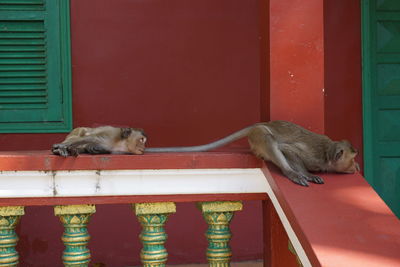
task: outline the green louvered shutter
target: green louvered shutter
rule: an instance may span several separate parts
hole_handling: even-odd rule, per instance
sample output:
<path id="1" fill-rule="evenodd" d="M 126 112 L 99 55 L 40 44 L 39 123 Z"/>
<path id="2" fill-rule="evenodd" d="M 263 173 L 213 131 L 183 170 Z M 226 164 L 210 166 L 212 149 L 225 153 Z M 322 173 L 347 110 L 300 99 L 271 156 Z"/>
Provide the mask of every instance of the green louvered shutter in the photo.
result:
<path id="1" fill-rule="evenodd" d="M 400 0 L 363 0 L 363 93 L 364 115 L 364 152 L 365 177 L 400 219 Z"/>
<path id="2" fill-rule="evenodd" d="M 54 132 L 67 131 L 71 129 L 70 80 L 69 37 L 69 9 L 67 0 L 0 0 L 0 132 Z"/>

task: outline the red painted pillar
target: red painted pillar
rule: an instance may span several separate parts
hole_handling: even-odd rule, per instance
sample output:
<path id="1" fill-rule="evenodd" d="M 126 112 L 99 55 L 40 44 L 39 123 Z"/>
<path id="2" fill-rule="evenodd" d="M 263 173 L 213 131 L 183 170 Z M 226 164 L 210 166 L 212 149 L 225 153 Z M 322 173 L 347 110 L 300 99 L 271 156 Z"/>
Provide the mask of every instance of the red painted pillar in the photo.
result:
<path id="1" fill-rule="evenodd" d="M 270 19 L 269 14 L 270 16 L 270 0 L 259 0 L 259 36 L 260 58 L 260 121 L 270 121 L 270 66 L 270 60 L 269 55 L 270 49 L 269 30 L 270 22 L 269 24 Z"/>
<path id="2" fill-rule="evenodd" d="M 285 0 L 270 0 L 270 99 L 270 114 L 271 120 L 281 119 L 295 122 L 311 130 L 321 133 L 325 131 L 324 120 L 324 45 L 323 10 L 324 0 Z"/>
<path id="3" fill-rule="evenodd" d="M 263 211 L 264 233 L 264 267 L 297 267 L 298 263 L 297 259 L 295 255 L 289 251 L 288 246 L 289 239 L 284 228 L 276 211 L 270 199 L 263 201 Z"/>

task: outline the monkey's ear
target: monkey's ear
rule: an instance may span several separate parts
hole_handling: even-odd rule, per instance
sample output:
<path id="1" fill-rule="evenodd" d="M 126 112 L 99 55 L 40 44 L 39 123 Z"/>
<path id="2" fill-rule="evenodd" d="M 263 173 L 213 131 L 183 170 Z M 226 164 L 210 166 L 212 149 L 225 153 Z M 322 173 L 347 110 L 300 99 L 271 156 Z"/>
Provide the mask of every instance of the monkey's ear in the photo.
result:
<path id="1" fill-rule="evenodd" d="M 342 140 L 341 142 L 345 144 L 346 146 L 347 147 L 348 147 L 350 152 L 357 154 L 358 154 L 358 150 L 352 146 L 352 144 L 347 140 Z"/>
<path id="2" fill-rule="evenodd" d="M 339 143 L 340 142 L 335 142 L 330 148 L 328 151 L 328 156 L 329 160 L 336 161 L 338 161 L 342 156 L 344 152 L 343 148 L 342 147 Z"/>
<path id="3" fill-rule="evenodd" d="M 131 135 L 132 131 L 132 129 L 130 128 L 121 128 L 121 139 L 125 139 L 129 137 Z"/>
<path id="4" fill-rule="evenodd" d="M 337 149 L 334 156 L 334 160 L 337 161 L 341 158 L 344 152 L 345 151 L 341 148 L 337 148 Z"/>
<path id="5" fill-rule="evenodd" d="M 139 128 L 131 128 L 132 130 L 140 132 L 143 136 L 147 137 L 147 135 L 144 130 L 145 129 Z"/>

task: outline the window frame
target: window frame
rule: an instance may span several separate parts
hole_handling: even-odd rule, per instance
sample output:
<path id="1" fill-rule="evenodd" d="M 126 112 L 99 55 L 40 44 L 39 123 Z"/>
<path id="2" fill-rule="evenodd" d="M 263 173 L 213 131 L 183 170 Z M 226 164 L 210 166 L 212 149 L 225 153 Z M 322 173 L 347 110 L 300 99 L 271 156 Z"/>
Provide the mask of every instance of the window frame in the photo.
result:
<path id="1" fill-rule="evenodd" d="M 72 84 L 71 55 L 70 22 L 70 0 L 45 0 L 45 5 L 47 5 L 47 1 L 57 1 L 58 9 L 59 14 L 53 14 L 59 17 L 59 29 L 60 55 L 60 82 L 62 98 L 59 103 L 61 106 L 62 119 L 60 121 L 50 122 L 12 122 L 5 124 L 0 123 L 0 133 L 60 133 L 72 131 Z"/>

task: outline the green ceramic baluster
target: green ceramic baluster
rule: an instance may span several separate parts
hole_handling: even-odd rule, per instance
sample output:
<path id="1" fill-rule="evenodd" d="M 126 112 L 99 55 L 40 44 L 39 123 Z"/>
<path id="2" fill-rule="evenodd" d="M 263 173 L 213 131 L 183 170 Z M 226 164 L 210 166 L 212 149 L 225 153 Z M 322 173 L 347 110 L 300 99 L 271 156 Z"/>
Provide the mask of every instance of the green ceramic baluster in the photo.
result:
<path id="1" fill-rule="evenodd" d="M 24 212 L 24 206 L 8 206 L 6 207 L 0 207 L 0 265 L 1 267 L 5 266 L 9 267 L 18 265 L 18 258 L 19 260 L 18 252 L 14 249 L 19 239 L 15 232 L 15 228 Z"/>
<path id="2" fill-rule="evenodd" d="M 90 250 L 86 247 L 90 238 L 87 229 L 87 225 L 92 214 L 96 211 L 94 205 L 69 205 L 67 206 L 58 206 L 54 207 L 55 215 L 59 216 L 61 221 L 63 224 L 65 229 L 63 234 L 62 239 L 66 248 L 63 253 L 63 257 L 64 266 L 72 266 L 87 267 L 90 261 Z"/>
<path id="3" fill-rule="evenodd" d="M 238 211 L 242 210 L 242 202 L 227 202 L 200 202 L 198 205 L 203 214 L 203 216 L 208 225 L 208 229 L 206 233 L 206 236 L 209 242 L 207 253 L 207 258 L 210 266 L 215 267 L 226 267 L 230 266 L 230 261 L 232 254 L 229 244 L 231 237 L 231 233 L 229 228 L 229 224 L 234 215 L 234 211 Z"/>
<path id="4" fill-rule="evenodd" d="M 162 203 L 147 203 L 133 204 L 133 208 L 138 219 L 142 226 L 142 231 L 140 235 L 140 239 L 143 245 L 143 248 L 141 252 L 141 260 L 144 267 L 162 267 L 166 265 L 168 253 L 164 245 L 167 239 L 167 234 L 165 233 L 164 226 L 170 214 L 176 212 L 176 207 L 175 203 L 169 202 L 164 202 Z"/>

